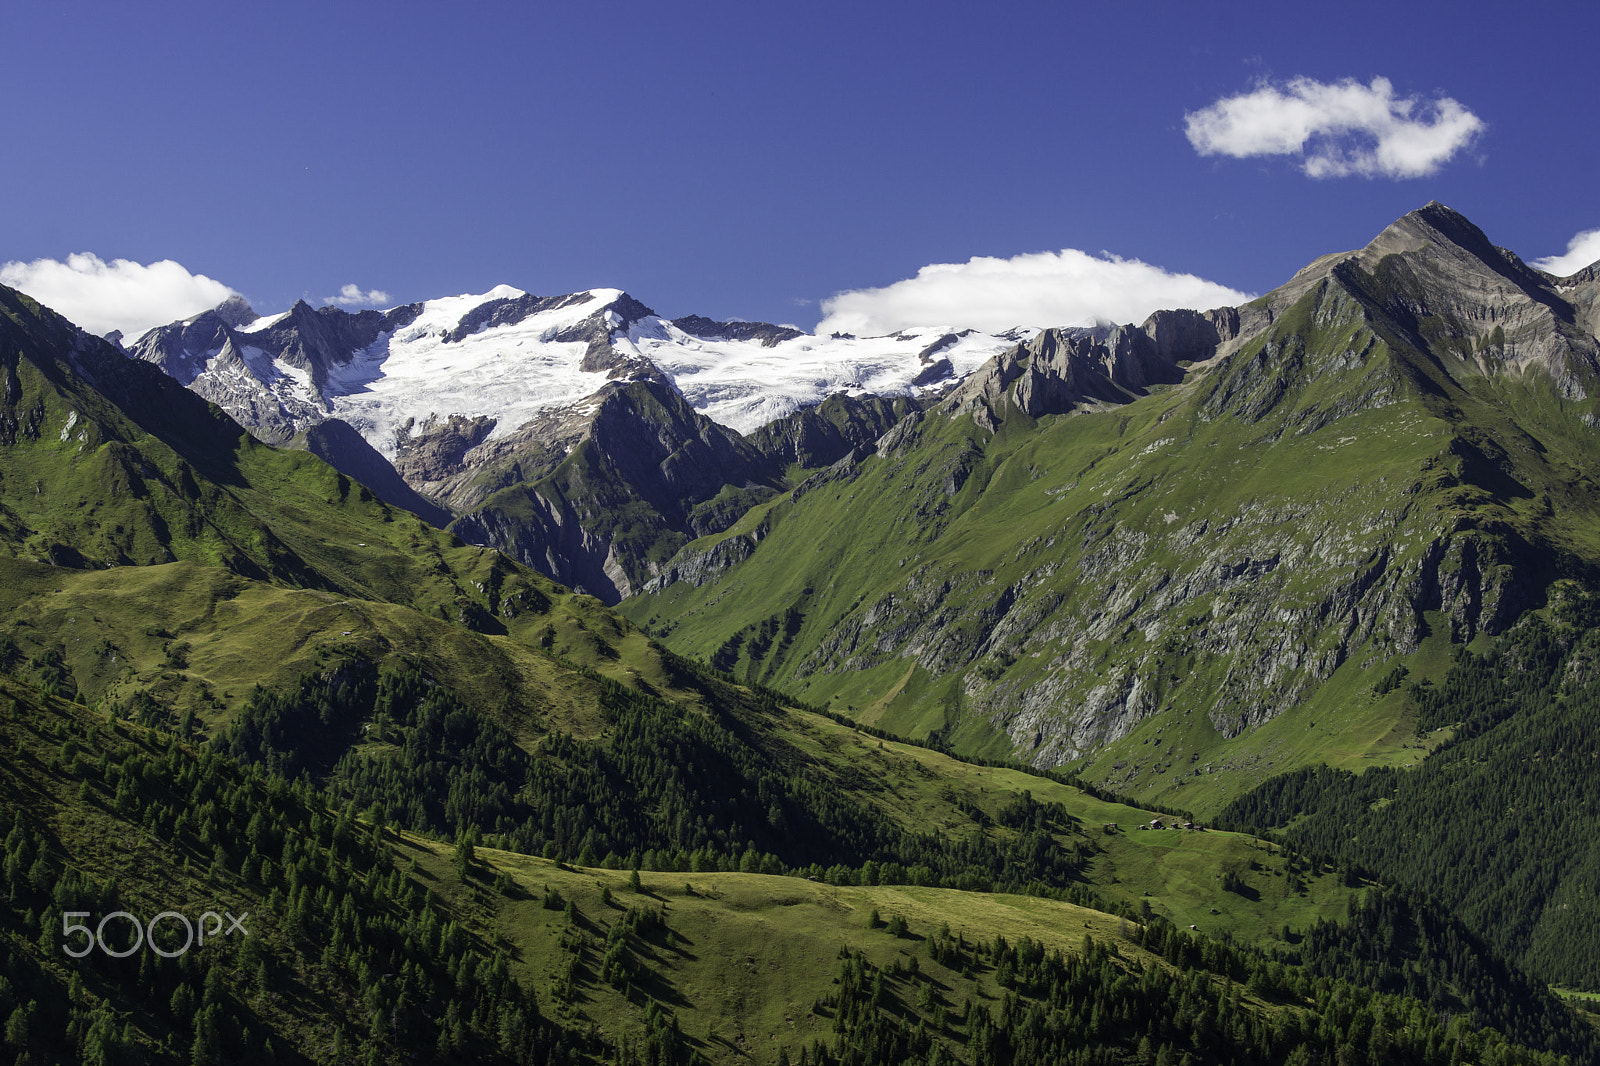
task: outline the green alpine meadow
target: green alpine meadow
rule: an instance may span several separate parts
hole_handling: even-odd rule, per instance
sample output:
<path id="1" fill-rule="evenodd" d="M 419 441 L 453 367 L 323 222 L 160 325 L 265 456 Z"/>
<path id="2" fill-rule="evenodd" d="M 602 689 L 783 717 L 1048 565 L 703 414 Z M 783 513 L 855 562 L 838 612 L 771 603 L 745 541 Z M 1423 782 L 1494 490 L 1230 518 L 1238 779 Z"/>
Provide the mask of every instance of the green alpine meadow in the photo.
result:
<path id="1" fill-rule="evenodd" d="M 1558 1065 L 1600 1062 L 1600 274 L 1538 271 L 1449 208 L 1433 202 L 1240 307 L 1156 312 L 1141 324 L 1023 331 L 964 375 L 950 361 L 972 333 L 915 339 L 916 387 L 878 396 L 859 384 L 741 433 L 710 418 L 647 356 L 649 340 L 723 337 L 776 351 L 801 331 L 764 324 L 662 319 L 632 298 L 497 296 L 437 330 L 429 304 L 356 314 L 302 305 L 264 327 L 230 305 L 151 332 L 130 349 L 93 336 L 18 291 L 0 287 L 0 1055 L 5 1064 L 447 1064 L 865 1066 Z M 387 443 L 296 394 L 262 392 L 246 372 L 277 358 L 277 381 L 336 382 L 385 343 L 454 344 L 556 313 L 599 390 L 501 434 L 482 412 L 398 426 Z"/>

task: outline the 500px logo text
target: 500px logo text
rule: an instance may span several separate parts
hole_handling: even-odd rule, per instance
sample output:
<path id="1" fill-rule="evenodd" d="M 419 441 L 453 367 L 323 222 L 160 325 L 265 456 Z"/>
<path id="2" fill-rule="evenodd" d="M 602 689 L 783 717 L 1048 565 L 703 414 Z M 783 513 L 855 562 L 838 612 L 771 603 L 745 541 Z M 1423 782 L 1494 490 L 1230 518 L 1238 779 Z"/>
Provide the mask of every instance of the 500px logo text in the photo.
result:
<path id="1" fill-rule="evenodd" d="M 231 935 L 236 931 L 248 937 L 244 922 L 249 916 L 248 912 L 238 917 L 206 910 L 195 923 L 180 912 L 162 911 L 145 924 L 128 911 L 115 911 L 102 916 L 95 928 L 74 920 L 91 917 L 91 911 L 64 912 L 62 949 L 69 957 L 80 958 L 88 955 L 97 948 L 106 955 L 116 958 L 127 957 L 145 946 L 162 957 L 173 958 L 183 955 L 193 946 L 204 946 L 207 940 Z M 129 946 L 124 938 L 121 944 L 106 942 L 107 923 L 120 918 L 133 939 Z M 83 936 L 82 947 L 75 949 L 69 940 L 75 933 Z M 157 930 L 164 923 L 162 935 L 158 937 Z"/>

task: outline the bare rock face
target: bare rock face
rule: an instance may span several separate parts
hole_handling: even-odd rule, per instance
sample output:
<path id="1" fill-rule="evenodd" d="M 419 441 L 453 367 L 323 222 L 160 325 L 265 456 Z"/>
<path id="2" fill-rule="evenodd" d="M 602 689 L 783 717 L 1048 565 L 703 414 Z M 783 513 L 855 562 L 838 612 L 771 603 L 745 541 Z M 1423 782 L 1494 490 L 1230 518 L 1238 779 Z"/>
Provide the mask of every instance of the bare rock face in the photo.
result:
<path id="1" fill-rule="evenodd" d="M 1557 292 L 1573 306 L 1578 326 L 1589 335 L 1600 335 L 1600 262 L 1583 269 L 1565 278 L 1551 280 Z"/>
<path id="2" fill-rule="evenodd" d="M 303 301 L 262 329 L 250 329 L 262 319 L 239 297 L 231 297 L 216 308 L 188 320 L 148 331 L 128 351 L 132 357 L 156 364 L 182 384 L 222 408 L 264 442 L 283 445 L 311 426 L 332 416 L 325 394 L 330 370 L 373 343 L 381 335 L 410 324 L 420 312 L 422 305 L 410 305 L 387 312 L 365 311 L 353 314 L 332 307 L 313 309 Z"/>
<path id="3" fill-rule="evenodd" d="M 410 325 L 421 314 L 422 304 L 411 304 L 386 312 L 368 310 L 352 313 L 334 307 L 312 308 L 302 300 L 297 302 L 287 314 L 259 332 L 243 334 L 243 343 L 308 374 L 314 391 L 320 397 L 326 385 L 331 366 L 348 362 L 353 354 L 370 346 L 382 335 Z"/>
<path id="4" fill-rule="evenodd" d="M 679 582 L 697 587 L 712 582 L 753 554 L 766 530 L 762 529 L 750 534 L 732 535 L 716 542 L 708 548 L 691 550 L 680 553 L 665 570 L 645 584 L 639 591 L 643 593 L 655 592 Z"/>
<path id="5" fill-rule="evenodd" d="M 1156 312 L 1141 325 L 1086 329 L 1048 329 L 1003 354 L 956 389 L 943 407 L 954 414 L 968 414 L 993 432 L 1009 407 L 1033 418 L 1068 412 L 1083 405 L 1128 403 L 1155 385 L 1177 383 L 1185 377 L 1181 363 L 1211 359 L 1222 345 L 1239 337 L 1241 316 L 1235 308 L 1203 312 L 1185 310 Z"/>
<path id="6" fill-rule="evenodd" d="M 156 328 L 138 339 L 131 351 L 134 356 L 155 364 L 183 385 L 188 386 L 205 370 L 208 360 L 216 356 L 231 341 L 234 324 L 230 319 L 238 320 L 243 317 L 236 305 L 231 316 L 221 313 L 225 305 L 184 321 Z M 251 312 L 246 321 L 253 321 L 255 313 Z"/>
<path id="7" fill-rule="evenodd" d="M 1594 396 L 1600 381 L 1600 343 L 1595 338 L 1599 324 L 1593 268 L 1561 280 L 1527 266 L 1516 254 L 1494 245 L 1474 224 L 1452 209 L 1434 202 L 1401 218 L 1358 251 L 1323 256 L 1282 286 L 1240 312 L 1274 319 L 1317 284 L 1332 283 L 1362 302 L 1377 324 L 1400 335 L 1398 342 L 1435 353 L 1452 376 L 1535 372 L 1547 375 L 1566 399 Z"/>
<path id="8" fill-rule="evenodd" d="M 722 322 L 696 315 L 691 315 L 672 320 L 672 324 L 690 335 L 704 339 L 759 340 L 763 347 L 775 347 L 778 343 L 805 335 L 799 329 L 760 322 Z"/>
<path id="9" fill-rule="evenodd" d="M 419 427 L 409 422 L 398 438 L 394 467 L 407 482 L 414 485 L 434 486 L 462 469 L 466 464 L 466 454 L 484 442 L 495 427 L 495 420 L 484 416 L 468 417 L 461 415 L 452 415 L 441 421 L 431 419 Z"/>
<path id="10" fill-rule="evenodd" d="M 240 330 L 259 320 L 259 316 L 242 296 L 236 294 L 230 296 L 210 312 L 218 317 L 230 328 Z"/>
<path id="11" fill-rule="evenodd" d="M 246 342 L 231 330 L 225 330 L 220 347 L 208 353 L 202 365 L 191 359 L 181 369 L 197 371 L 187 383 L 190 390 L 217 405 L 251 431 L 252 435 L 269 444 L 283 445 L 305 429 L 329 417 L 327 407 L 311 395 L 296 377 L 286 373 L 261 349 Z M 145 347 L 142 339 L 135 351 Z"/>
<path id="12" fill-rule="evenodd" d="M 726 528 L 751 505 L 777 493 L 779 484 L 766 457 L 738 434 L 695 412 L 671 385 L 649 378 L 606 385 L 585 414 L 536 420 L 511 438 L 488 442 L 466 452 L 462 463 L 477 470 L 477 481 L 454 481 L 451 500 L 475 499 L 451 528 L 466 541 L 491 545 L 565 583 L 612 603 L 638 591 L 687 540 Z"/>
<path id="13" fill-rule="evenodd" d="M 811 468 L 831 465 L 853 450 L 872 445 L 896 423 L 923 407 L 916 397 L 855 397 L 838 392 L 817 406 L 801 409 L 748 435 L 747 440 L 772 461 L 774 474 L 791 464 Z"/>
<path id="14" fill-rule="evenodd" d="M 595 298 L 590 292 L 548 297 L 540 297 L 529 294 L 485 301 L 461 317 L 456 326 L 445 334 L 445 341 L 458 344 L 467 337 L 498 327 L 517 323 L 542 312 L 595 303 Z"/>
<path id="15" fill-rule="evenodd" d="M 1569 400 L 1591 395 L 1600 376 L 1600 344 L 1580 320 L 1576 309 L 1548 276 L 1527 266 L 1515 254 L 1493 245 L 1483 233 L 1457 212 L 1435 202 L 1398 220 L 1341 269 L 1348 278 L 1351 266 L 1359 264 L 1376 293 L 1382 292 L 1383 307 L 1418 340 L 1471 361 L 1479 372 L 1542 370 Z"/>

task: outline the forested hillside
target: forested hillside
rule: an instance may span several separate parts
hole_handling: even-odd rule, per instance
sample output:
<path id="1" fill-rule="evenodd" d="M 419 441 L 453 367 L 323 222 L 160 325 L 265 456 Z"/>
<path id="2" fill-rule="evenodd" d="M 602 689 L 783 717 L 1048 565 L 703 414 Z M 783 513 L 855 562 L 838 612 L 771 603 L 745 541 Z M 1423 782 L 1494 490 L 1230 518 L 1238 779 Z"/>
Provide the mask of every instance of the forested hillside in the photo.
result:
<path id="1" fill-rule="evenodd" d="M 1375 877 L 1414 886 L 1461 915 L 1499 951 L 1551 983 L 1581 988 L 1600 987 L 1600 902 L 1600 838 L 1594 830 L 1600 811 L 1600 743 L 1593 725 L 1600 716 L 1600 616 L 1593 596 L 1569 587 L 1567 598 L 1547 615 L 1532 615 L 1487 653 L 1461 652 L 1440 684 L 1413 684 L 1409 691 L 1419 708 L 1418 729 L 1452 727 L 1452 738 L 1411 771 L 1376 768 L 1359 775 L 1316 767 L 1274 779 L 1229 806 L 1219 818 L 1226 824 L 1282 830 L 1285 840 L 1359 866 Z"/>
<path id="2" fill-rule="evenodd" d="M 916 886 L 916 873 L 871 861 L 824 870 L 825 881 L 735 871 L 746 862 L 728 851 L 692 854 L 679 871 L 573 867 L 562 861 L 485 848 L 475 825 L 449 845 L 388 823 L 381 801 L 359 807 L 360 784 L 338 774 L 328 787 L 218 755 L 171 732 L 93 712 L 5 681 L 0 787 L 29 800 L 4 814 L 6 903 L 0 922 L 7 961 L 0 982 L 5 1044 L 26 1062 L 443 1061 L 683 1063 L 734 1059 L 789 1063 L 1004 1062 L 1279 1061 L 1555 1062 L 1525 1046 L 1589 1055 L 1592 1036 L 1544 992 L 1512 980 L 1472 983 L 1489 961 L 1463 940 L 1434 968 L 1414 969 L 1397 957 L 1373 971 L 1371 948 L 1406 931 L 1375 902 L 1356 909 L 1349 929 L 1321 926 L 1305 935 L 1299 953 L 1274 960 L 1121 907 L 1121 917 L 1070 903 L 1038 883 L 1043 899 Z M 393 709 L 417 701 L 418 715 L 393 727 L 402 746 L 423 746 L 453 697 L 408 689 L 405 676 L 382 679 Z M 187 948 L 179 915 L 198 922 L 205 910 L 240 919 L 230 934 Z M 312 686 L 271 703 L 313 714 L 333 704 Z M 663 866 L 675 864 L 662 825 L 640 836 Z M 784 1017 L 767 1040 L 762 1017 Z M 1472 1024 L 1445 1022 L 1468 1006 Z"/>

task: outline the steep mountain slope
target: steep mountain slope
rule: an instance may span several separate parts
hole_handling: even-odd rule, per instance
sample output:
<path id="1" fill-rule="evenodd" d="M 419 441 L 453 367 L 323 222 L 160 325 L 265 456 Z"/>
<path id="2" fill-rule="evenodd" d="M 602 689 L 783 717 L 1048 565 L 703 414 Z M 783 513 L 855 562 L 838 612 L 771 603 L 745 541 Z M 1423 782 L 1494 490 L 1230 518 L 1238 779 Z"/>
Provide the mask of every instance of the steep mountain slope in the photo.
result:
<path id="1" fill-rule="evenodd" d="M 1567 580 L 1558 586 L 1549 609 L 1528 615 L 1482 655 L 1462 652 L 1439 683 L 1407 686 L 1423 728 L 1451 727 L 1450 739 L 1412 771 L 1373 770 L 1358 776 L 1317 766 L 1277 777 L 1230 804 L 1221 815 L 1232 823 L 1285 831 L 1289 839 L 1393 881 L 1415 885 L 1465 917 L 1496 949 L 1545 981 L 1571 988 L 1600 987 L 1600 960 L 1592 940 L 1600 915 L 1594 887 L 1600 872 L 1600 840 L 1589 830 L 1600 807 L 1600 783 L 1593 772 L 1600 750 L 1594 725 L 1600 714 L 1600 687 L 1594 666 L 1600 651 L 1600 612 L 1594 594 Z"/>
<path id="2" fill-rule="evenodd" d="M 916 397 L 887 398 L 876 396 L 853 397 L 843 393 L 836 393 L 818 404 L 799 410 L 749 433 L 746 438 L 756 449 L 769 458 L 774 469 L 799 471 L 830 466 L 855 449 L 870 447 L 886 432 L 905 417 L 922 409 L 923 401 Z"/>
<path id="3" fill-rule="evenodd" d="M 481 467 L 509 485 L 477 503 L 449 527 L 469 543 L 491 544 L 527 564 L 614 604 L 658 571 L 659 564 L 696 535 L 720 531 L 747 508 L 775 494 L 780 484 L 759 452 L 739 436 L 694 411 L 677 391 L 660 382 L 641 381 L 604 388 L 595 398 L 581 435 L 552 457 L 560 460 L 546 476 L 530 478 L 521 464 L 527 450 L 514 445 L 497 465 Z M 531 426 L 511 439 L 521 446 L 537 430 Z"/>
<path id="4" fill-rule="evenodd" d="M 430 524 L 441 527 L 447 525 L 451 517 L 448 511 L 425 498 L 404 481 L 392 465 L 348 424 L 339 419 L 328 419 L 309 426 L 288 442 L 288 447 L 309 452 L 372 490 L 380 499 L 411 512 Z"/>
<path id="5" fill-rule="evenodd" d="M 626 613 L 681 650 L 890 727 L 944 736 L 966 750 L 1014 754 L 1047 766 L 1093 755 L 1091 774 L 1124 790 L 1211 810 L 1243 783 L 1307 760 L 1409 759 L 1402 697 L 1372 687 L 1400 663 L 1425 673 L 1442 667 L 1439 648 L 1502 631 L 1559 576 L 1589 572 L 1600 559 L 1600 454 L 1593 446 L 1600 347 L 1584 323 L 1594 281 L 1556 282 L 1494 246 L 1463 217 L 1435 203 L 1402 219 L 1359 252 L 1322 258 L 1278 290 L 1234 312 L 1159 313 L 1141 327 L 1094 335 L 1045 333 L 999 357 L 934 409 L 896 425 L 868 456 L 853 455 L 715 537 L 688 545 Z"/>
<path id="6" fill-rule="evenodd" d="M 422 748 L 427 764 L 451 775 L 502 774 L 540 744 L 595 746 L 572 766 L 617 764 L 612 783 L 637 775 L 648 760 L 609 751 L 644 729 L 651 758 L 682 749 L 670 772 L 693 776 L 692 765 L 729 769 L 678 800 L 694 815 L 650 847 L 705 848 L 705 828 L 730 818 L 719 793 L 743 778 L 763 799 L 735 809 L 721 856 L 759 845 L 783 863 L 891 861 L 910 868 L 921 851 L 940 854 L 927 826 L 940 823 L 962 839 L 960 865 L 986 855 L 990 878 L 1061 878 L 1048 871 L 1108 864 L 1104 882 L 1133 884 L 1133 869 L 1162 882 L 1161 867 L 1123 837 L 1091 838 L 1084 824 L 1146 822 L 1151 814 L 1099 801 L 1068 785 L 1007 770 L 974 768 L 933 752 L 870 741 L 852 729 L 725 684 L 667 653 L 588 597 L 573 594 L 506 559 L 396 514 L 311 456 L 266 447 L 167 378 L 8 292 L 0 327 L 11 397 L 5 417 L 20 430 L 0 447 L 0 498 L 22 525 L 9 557 L 1 558 L 0 668 L 44 689 L 160 728 L 248 730 L 235 745 L 245 757 L 290 759 L 325 772 L 347 756 L 372 755 L 356 725 L 409 729 L 405 717 L 424 694 L 444 694 L 526 751 L 476 767 L 467 753 Z M 1035 828 L 1046 835 L 1020 866 L 1004 857 L 1034 799 L 1008 814 L 1012 800 L 1031 789 L 1065 808 Z M 626 836 L 656 794 L 641 781 L 633 799 L 640 812 L 593 825 L 596 854 L 640 847 Z M 1222 833 L 1195 837 L 1184 851 L 1201 867 L 1240 860 L 1245 843 Z M 385 703 L 359 680 L 402 663 L 414 701 Z M 1273 936 L 1282 915 L 1265 905 L 1217 917 L 1253 937 Z M 100 524 L 114 521 L 141 556 L 98 557 Z M 99 471 L 177 468 L 138 493 Z M 431 815 L 415 827 L 464 832 L 464 808 L 451 807 L 444 824 Z M 600 795 L 565 787 L 562 803 L 602 810 Z M 1186 889 L 1169 897 L 1183 915 L 1199 911 L 1203 898 Z M 51 497 L 78 521 L 46 532 Z M 520 798 L 490 823 L 510 838 Z M 187 464 L 189 448 L 213 451 L 205 470 Z M 152 415 L 148 429 L 126 414 L 116 398 Z M 561 834 L 562 851 L 580 852 L 584 834 Z M 460 743 L 452 732 L 428 738 L 428 745 Z M 45 432 L 70 421 L 78 436 Z M 361 802 L 394 803 L 394 789 Z M 102 370 L 103 394 L 84 375 Z M 1317 894 L 1340 895 L 1330 877 Z M 348 788 L 366 788 L 351 767 Z M 52 487 L 36 493 L 30 473 Z M 402 802 L 393 817 L 413 818 Z"/>

